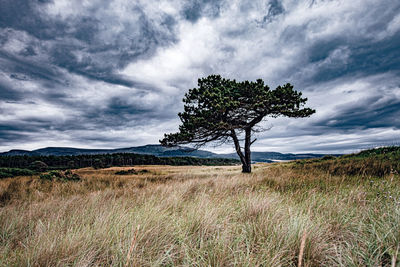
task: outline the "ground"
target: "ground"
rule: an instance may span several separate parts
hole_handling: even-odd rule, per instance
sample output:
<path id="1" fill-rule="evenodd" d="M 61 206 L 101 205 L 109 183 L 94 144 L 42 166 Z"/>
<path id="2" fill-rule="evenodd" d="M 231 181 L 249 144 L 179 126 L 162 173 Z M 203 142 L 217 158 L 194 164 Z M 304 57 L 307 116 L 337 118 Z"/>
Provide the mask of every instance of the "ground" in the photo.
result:
<path id="1" fill-rule="evenodd" d="M 82 177 L 81 181 L 42 181 L 38 176 L 9 178 L 0 180 L 0 266 L 6 266 L 173 266 L 298 266 L 299 262 L 304 266 L 393 266 L 400 263 L 398 254 L 400 238 L 400 182 L 397 174 L 388 174 L 383 177 L 334 175 L 319 169 L 300 169 L 295 163 L 255 164 L 253 174 L 241 174 L 241 166 L 206 167 L 202 166 L 148 166 L 118 167 L 96 170 L 89 168 L 72 171 Z M 125 175 L 115 175 L 117 171 L 133 169 L 137 170 L 135 174 Z"/>

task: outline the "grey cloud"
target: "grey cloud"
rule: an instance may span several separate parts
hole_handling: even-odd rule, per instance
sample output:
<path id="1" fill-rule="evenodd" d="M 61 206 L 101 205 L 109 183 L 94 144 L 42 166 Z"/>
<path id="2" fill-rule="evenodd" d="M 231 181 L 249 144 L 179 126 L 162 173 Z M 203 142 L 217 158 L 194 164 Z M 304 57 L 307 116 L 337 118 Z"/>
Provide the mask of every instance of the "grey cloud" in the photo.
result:
<path id="1" fill-rule="evenodd" d="M 1 0 L 0 5 L 0 28 L 12 28 L 18 30 L 22 30 L 40 39 L 52 39 L 58 36 L 62 36 L 65 30 L 65 24 L 46 18 L 41 15 L 40 7 L 44 4 L 52 2 L 51 0 L 46 1 L 46 0 L 41 1 L 35 0 L 31 1 L 21 0 Z"/>
<path id="2" fill-rule="evenodd" d="M 53 63 L 75 73 L 111 83 L 132 86 L 129 82 L 116 75 L 114 71 L 124 67 L 130 62 L 147 57 L 153 54 L 158 46 L 162 46 L 171 44 L 175 41 L 174 36 L 174 28 L 175 22 L 173 18 L 167 15 L 163 19 L 161 28 L 158 30 L 141 8 L 137 6 L 132 11 L 132 16 L 137 16 L 137 21 L 131 24 L 123 23 L 123 30 L 116 34 L 112 34 L 113 39 L 103 40 L 100 32 L 105 30 L 98 28 L 99 23 L 98 19 L 81 18 L 73 22 L 71 27 L 76 30 L 72 35 L 84 43 L 77 45 L 64 45 L 59 43 L 54 46 L 51 52 Z M 111 31 L 114 23 L 110 18 L 106 18 L 106 25 L 110 24 L 106 30 Z M 82 58 L 78 58 L 80 53 L 83 53 Z"/>
<path id="3" fill-rule="evenodd" d="M 71 72 L 86 76 L 90 78 L 127 86 L 133 86 L 130 82 L 116 75 L 114 71 L 124 67 L 130 62 L 147 57 L 153 53 L 158 46 L 166 45 L 174 42 L 174 38 L 172 34 L 167 31 L 165 33 L 154 30 L 146 15 L 138 8 L 137 14 L 139 17 L 138 23 L 134 25 L 126 25 L 123 31 L 117 35 L 111 40 L 100 40 L 96 34 L 99 30 L 95 27 L 100 23 L 95 20 L 87 20 L 84 24 L 87 29 L 83 30 L 78 26 L 79 31 L 74 34 L 85 43 L 79 45 L 69 44 L 56 44 L 50 51 L 53 63 L 66 69 Z M 174 21 L 170 18 L 165 19 L 167 25 L 166 30 L 171 30 Z M 136 35 L 131 35 L 134 31 L 132 27 L 138 27 L 140 32 Z M 80 26 L 80 20 L 75 23 Z"/>
<path id="4" fill-rule="evenodd" d="M 144 93 L 143 97 L 135 97 L 130 99 L 126 97 L 112 97 L 105 106 L 93 112 L 86 113 L 84 116 L 87 121 L 96 121 L 96 123 L 110 128 L 114 127 L 139 126 L 144 126 L 162 121 L 174 119 L 178 110 L 176 106 L 169 101 L 165 101 L 166 103 L 161 103 L 157 102 L 151 103 L 143 103 Z M 177 112 L 170 112 L 174 110 Z M 165 104 L 169 103 L 169 105 Z"/>
<path id="5" fill-rule="evenodd" d="M 85 76 L 92 79 L 99 80 L 114 84 L 129 86 L 134 85 L 129 80 L 117 75 L 115 71 L 126 66 L 129 62 L 150 56 L 154 53 L 157 47 L 171 44 L 175 41 L 174 32 L 175 19 L 165 13 L 159 26 L 155 24 L 137 4 L 132 10 L 132 16 L 138 18 L 131 23 L 124 22 L 122 31 L 114 34 L 112 27 L 120 24 L 117 17 L 100 17 L 96 14 L 97 10 L 87 10 L 87 15 L 70 17 L 66 20 L 46 16 L 42 9 L 44 5 L 51 1 L 28 2 L 19 0 L 15 1 L 2 0 L 0 27 L 19 30 L 27 33 L 41 41 L 45 41 L 49 44 L 42 53 L 46 53 L 49 57 L 50 62 L 56 66 L 64 68 L 70 72 Z M 19 53 L 24 56 L 36 55 L 34 43 Z M 110 31 L 112 39 L 106 39 L 100 34 L 105 31 Z M 2 43 L 4 43 L 7 36 L 2 36 Z M 39 75 L 40 68 L 32 75 Z M 98 7 L 105 9 L 104 5 Z M 42 60 L 37 63 L 44 63 Z M 101 29 L 98 25 L 103 25 Z"/>
<path id="6" fill-rule="evenodd" d="M 272 21 L 275 17 L 285 12 L 283 5 L 279 0 L 271 0 L 268 4 L 268 12 L 266 16 L 263 19 L 264 22 L 268 22 Z"/>
<path id="7" fill-rule="evenodd" d="M 28 135 L 23 133 L 24 132 L 15 132 L 5 129 L 4 130 L 0 128 L 0 144 L 12 144 L 13 142 L 17 142 L 26 143 L 27 141 L 30 142 L 32 141 L 31 136 Z M 11 146 L 10 149 L 12 149 Z M 28 141 L 27 139 L 28 137 Z"/>
<path id="8" fill-rule="evenodd" d="M 0 144 L 5 144 L 15 142 L 22 142 L 31 141 L 32 137 L 37 133 L 43 133 L 47 130 L 50 129 L 50 125 L 48 121 L 41 121 L 29 119 L 28 120 L 15 122 L 12 121 L 0 123 Z"/>
<path id="9" fill-rule="evenodd" d="M 318 82 L 331 80 L 343 76 L 358 74 L 369 75 L 371 74 L 384 73 L 388 71 L 400 71 L 400 50 L 397 48 L 400 47 L 400 32 L 391 38 L 376 42 L 367 42 L 361 39 L 356 42 L 350 43 L 345 41 L 335 40 L 330 42 L 326 40 L 315 44 L 309 51 L 310 59 L 310 63 L 314 63 L 322 62 L 327 59 L 332 52 L 344 45 L 348 50 L 349 56 L 345 61 L 339 62 L 341 61 L 332 62 L 328 65 L 320 65 L 318 70 L 312 78 L 312 82 Z"/>
<path id="10" fill-rule="evenodd" d="M 183 15 L 185 19 L 192 22 L 196 22 L 198 19 L 204 16 L 209 17 L 215 18 L 216 17 L 220 14 L 220 9 L 222 8 L 223 2 L 222 0 L 197 0 L 193 1 L 188 1 L 184 6 L 183 11 Z"/>
<path id="11" fill-rule="evenodd" d="M 0 50 L 0 66 L 2 67 L 2 71 L 7 72 L 11 78 L 19 80 L 47 80 L 53 83 L 63 83 L 62 79 L 63 75 L 55 68 L 47 64 L 39 62 L 32 61 L 24 57 L 16 56 Z"/>
<path id="12" fill-rule="evenodd" d="M 22 95 L 13 89 L 12 90 L 12 86 L 7 83 L 3 82 L 0 79 L 0 91 L 1 99 L 5 100 L 6 101 L 18 101 L 23 99 L 23 95 Z"/>
<path id="13" fill-rule="evenodd" d="M 347 104 L 346 106 L 339 106 L 335 109 L 338 113 L 333 116 L 325 118 L 315 124 L 317 127 L 332 128 L 336 130 L 342 130 L 346 131 L 358 129 L 378 128 L 382 128 L 384 127 L 400 129 L 400 100 L 394 97 L 390 98 L 385 98 L 382 96 L 373 96 L 366 99 L 359 99 L 355 101 L 351 105 Z"/>

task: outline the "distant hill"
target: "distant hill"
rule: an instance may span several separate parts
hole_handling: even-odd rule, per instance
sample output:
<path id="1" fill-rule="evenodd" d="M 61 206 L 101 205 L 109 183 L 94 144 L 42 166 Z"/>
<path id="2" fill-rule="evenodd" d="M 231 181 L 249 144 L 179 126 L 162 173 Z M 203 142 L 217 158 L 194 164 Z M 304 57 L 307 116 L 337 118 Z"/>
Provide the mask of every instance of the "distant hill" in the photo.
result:
<path id="1" fill-rule="evenodd" d="M 152 155 L 159 157 L 188 157 L 211 158 L 229 158 L 238 159 L 237 153 L 219 154 L 204 150 L 195 150 L 185 147 L 166 147 L 156 144 L 151 144 L 142 146 L 126 148 L 112 149 L 86 149 L 66 147 L 48 147 L 30 151 L 26 150 L 11 150 L 7 152 L 0 153 L 0 156 L 18 156 L 22 155 L 33 156 L 50 156 L 87 155 L 107 154 L 124 153 L 130 153 Z M 275 152 L 252 152 L 252 160 L 258 162 L 269 162 L 300 159 L 317 158 L 323 157 L 326 154 L 295 154 L 289 153 L 287 154 Z"/>
<path id="2" fill-rule="evenodd" d="M 184 156 L 191 156 L 196 157 L 207 158 L 218 157 L 218 154 L 203 150 L 195 150 L 185 147 L 175 147 L 171 148 L 158 145 L 147 145 L 143 146 L 133 147 L 128 148 L 108 149 L 86 149 L 66 147 L 48 147 L 30 151 L 26 150 L 11 150 L 7 152 L 0 153 L 0 156 L 16 156 L 20 155 L 37 156 L 47 156 L 52 155 L 56 156 L 79 155 L 111 154 L 122 153 L 127 153 L 144 154 L 157 156 L 161 157 Z"/>
<path id="3" fill-rule="evenodd" d="M 256 162 L 268 162 L 285 161 L 290 160 L 305 159 L 316 158 L 320 158 L 326 155 L 327 154 L 294 154 L 290 153 L 268 152 L 252 152 L 252 160 Z M 218 157 L 239 159 L 238 155 L 236 153 L 232 153 L 230 154 L 218 154 L 217 153 Z M 334 156 L 338 156 L 337 154 Z"/>

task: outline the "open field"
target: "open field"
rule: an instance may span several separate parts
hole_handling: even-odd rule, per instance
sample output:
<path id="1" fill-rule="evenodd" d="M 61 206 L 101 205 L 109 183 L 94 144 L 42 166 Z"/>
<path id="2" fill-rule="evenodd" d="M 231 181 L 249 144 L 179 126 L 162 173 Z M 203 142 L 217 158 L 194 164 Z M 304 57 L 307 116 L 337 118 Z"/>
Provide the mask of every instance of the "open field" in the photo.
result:
<path id="1" fill-rule="evenodd" d="M 37 176 L 12 178 L 0 180 L 0 266 L 95 266 L 102 265 L 125 266 L 297 266 L 300 258 L 303 266 L 395 266 L 400 264 L 400 181 L 397 173 L 389 173 L 382 176 L 333 174 L 320 168 L 298 168 L 296 163 L 255 164 L 253 174 L 242 174 L 240 166 L 207 167 L 197 166 L 174 167 L 170 166 L 134 166 L 139 174 L 125 175 L 115 175 L 116 171 L 132 169 L 127 167 L 118 167 L 96 170 L 90 168 L 73 170 L 83 178 L 79 182 L 41 181 Z M 144 169 L 149 172 L 139 172 Z"/>

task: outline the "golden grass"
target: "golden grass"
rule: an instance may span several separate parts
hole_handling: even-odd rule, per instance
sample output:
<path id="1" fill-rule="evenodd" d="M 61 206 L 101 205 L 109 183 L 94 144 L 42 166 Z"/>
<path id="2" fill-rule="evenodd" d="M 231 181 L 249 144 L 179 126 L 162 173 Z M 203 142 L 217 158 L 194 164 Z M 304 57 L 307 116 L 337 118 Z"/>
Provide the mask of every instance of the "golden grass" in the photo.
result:
<path id="1" fill-rule="evenodd" d="M 399 177 L 394 175 L 382 178 L 331 176 L 317 170 L 304 172 L 294 170 L 283 164 L 256 164 L 253 174 L 242 174 L 239 166 L 208 167 L 190 166 L 181 167 L 163 166 L 134 166 L 136 170 L 147 169 L 148 173 L 133 175 L 114 175 L 117 170 L 127 170 L 132 167 L 115 167 L 101 170 L 85 169 L 74 170 L 83 178 L 80 182 L 41 181 L 36 177 L 22 177 L 0 180 L 0 266 L 7 266 L 222 266 L 343 266 L 396 266 L 400 235 L 400 210 Z"/>

